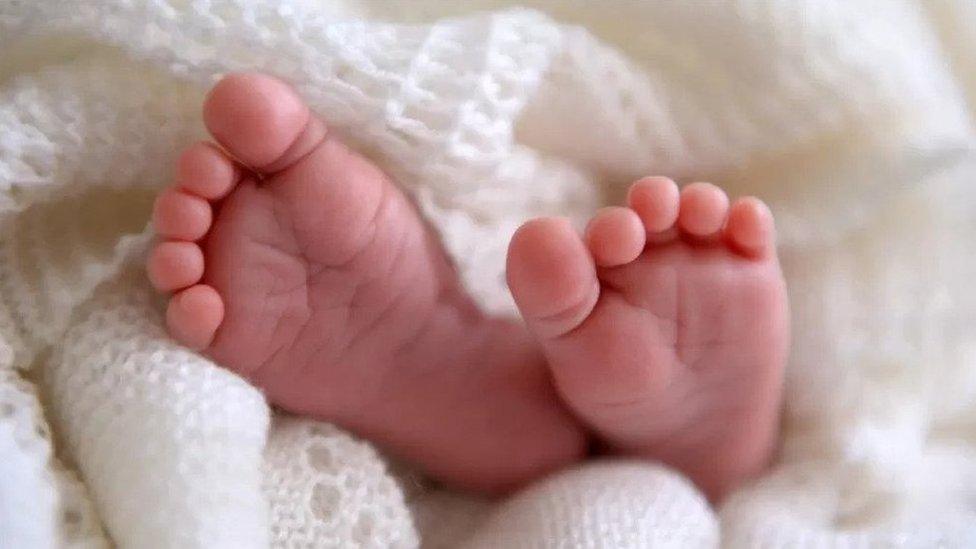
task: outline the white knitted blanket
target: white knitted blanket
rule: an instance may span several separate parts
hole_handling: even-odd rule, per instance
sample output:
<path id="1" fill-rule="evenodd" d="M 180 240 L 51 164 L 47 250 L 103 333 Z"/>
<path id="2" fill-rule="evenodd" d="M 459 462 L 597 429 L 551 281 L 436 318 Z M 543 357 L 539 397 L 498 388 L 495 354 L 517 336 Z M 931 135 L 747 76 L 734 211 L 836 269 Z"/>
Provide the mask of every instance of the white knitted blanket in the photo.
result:
<path id="1" fill-rule="evenodd" d="M 568 2 L 532 0 L 525 9 L 482 3 L 295 0 L 0 1 L 0 546 L 5 547 L 506 547 L 976 547 L 976 348 L 976 203 L 967 185 L 976 183 L 976 5 L 966 0 L 901 1 L 779 0 Z M 513 312 L 502 276 L 504 249 L 514 228 L 529 216 L 560 212 L 582 222 L 597 206 L 617 202 L 627 182 L 646 173 L 713 180 L 736 194 L 756 193 L 771 201 L 781 228 L 783 261 L 791 288 L 795 342 L 789 369 L 783 450 L 772 472 L 713 511 L 685 479 L 652 463 L 606 461 L 579 465 L 497 503 L 447 492 L 384 460 L 368 445 L 329 425 L 271 412 L 259 393 L 240 379 L 168 340 L 160 323 L 159 304 L 139 269 L 151 196 L 168 182 L 178 149 L 204 135 L 198 115 L 203 92 L 222 72 L 260 69 L 287 79 L 356 147 L 368 153 L 411 192 L 442 236 L 472 293 L 491 311 Z"/>

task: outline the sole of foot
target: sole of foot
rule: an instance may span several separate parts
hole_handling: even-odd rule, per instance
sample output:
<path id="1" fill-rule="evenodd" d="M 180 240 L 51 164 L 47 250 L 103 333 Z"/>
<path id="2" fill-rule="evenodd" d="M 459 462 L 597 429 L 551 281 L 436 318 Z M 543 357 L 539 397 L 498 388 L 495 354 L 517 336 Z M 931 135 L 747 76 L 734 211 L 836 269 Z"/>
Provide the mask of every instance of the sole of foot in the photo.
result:
<path id="1" fill-rule="evenodd" d="M 668 178 L 650 177 L 636 182 L 629 191 L 628 207 L 610 207 L 597 212 L 581 237 L 564 218 L 543 218 L 530 221 L 517 231 L 509 248 L 507 280 L 525 321 L 543 346 L 558 391 L 569 407 L 593 430 L 611 452 L 662 461 L 684 472 L 714 500 L 764 468 L 774 448 L 779 415 L 783 371 L 789 338 L 787 296 L 774 245 L 775 231 L 771 210 L 756 198 L 742 198 L 731 204 L 722 189 L 707 183 L 690 184 L 682 190 Z"/>
<path id="2" fill-rule="evenodd" d="M 157 289 L 171 293 L 166 317 L 171 336 L 253 382 L 279 408 L 328 420 L 372 440 L 439 479 L 460 487 L 494 492 L 507 490 L 580 457 L 585 448 L 585 434 L 554 393 L 538 346 L 520 323 L 490 318 L 481 313 L 465 293 L 436 235 L 431 233 L 406 195 L 372 163 L 345 146 L 285 83 L 261 74 L 231 74 L 219 82 L 205 100 L 203 118 L 215 141 L 192 145 L 180 157 L 175 184 L 158 196 L 153 217 L 159 240 L 148 260 L 148 276 Z"/>

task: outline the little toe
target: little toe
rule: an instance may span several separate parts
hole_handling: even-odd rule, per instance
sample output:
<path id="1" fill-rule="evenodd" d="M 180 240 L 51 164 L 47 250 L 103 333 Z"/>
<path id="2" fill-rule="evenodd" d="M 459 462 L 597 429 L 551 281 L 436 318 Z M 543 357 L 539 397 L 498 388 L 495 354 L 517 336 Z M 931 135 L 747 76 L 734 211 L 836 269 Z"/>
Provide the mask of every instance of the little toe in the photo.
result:
<path id="1" fill-rule="evenodd" d="M 223 301 L 217 292 L 208 285 L 198 284 L 175 294 L 170 300 L 166 315 L 167 325 L 172 336 L 181 343 L 194 350 L 202 350 L 208 347 L 224 316 L 224 306 Z"/>
<path id="2" fill-rule="evenodd" d="M 745 197 L 736 201 L 730 209 L 725 234 L 728 241 L 735 248 L 744 254 L 754 257 L 762 257 L 771 251 L 775 243 L 775 234 L 774 219 L 772 213 L 767 205 L 759 199 L 752 197 Z"/>
<path id="3" fill-rule="evenodd" d="M 250 168 L 266 173 L 280 171 L 306 155 L 325 137 L 326 129 L 319 119 L 311 114 L 307 106 L 290 86 L 277 79 L 259 73 L 235 73 L 224 77 L 209 93 L 204 106 L 204 121 L 211 134 L 230 154 Z"/>
<path id="4" fill-rule="evenodd" d="M 664 177 L 646 177 L 639 180 L 632 185 L 628 193 L 628 204 L 636 213 L 643 223 L 647 231 L 651 233 L 660 233 L 672 228 L 678 219 L 680 194 L 677 184 L 671 179 Z"/>
<path id="5" fill-rule="evenodd" d="M 643 251 L 646 241 L 646 230 L 638 214 L 629 208 L 619 207 L 609 207 L 600 210 L 589 223 L 585 232 L 585 242 L 597 265 L 604 267 L 613 267 L 623 265 L 636 259 Z"/>
<path id="6" fill-rule="evenodd" d="M 729 200 L 725 192 L 718 187 L 709 183 L 694 183 L 687 186 L 681 191 L 680 200 L 680 211 L 678 217 L 678 226 L 686 233 L 696 237 L 707 237 L 718 233 L 725 223 L 729 205 Z"/>
<path id="7" fill-rule="evenodd" d="M 208 200 L 218 200 L 224 197 L 232 190 L 238 179 L 238 170 L 232 160 L 210 143 L 201 142 L 191 146 L 184 151 L 178 160 L 176 180 L 177 186 L 189 193 Z"/>
<path id="8" fill-rule="evenodd" d="M 559 337 L 579 326 L 592 310 L 599 296 L 599 285 L 593 260 L 583 242 L 567 220 L 562 218 L 540 218 L 528 222 L 515 233 L 509 247 L 506 270 L 507 282 L 522 315 L 532 330 L 541 337 Z"/>
<path id="9" fill-rule="evenodd" d="M 204 256 L 199 246 L 194 242 L 166 241 L 157 245 L 152 251 L 147 262 L 147 270 L 149 278 L 154 287 L 161 291 L 172 291 L 188 287 L 199 282 L 203 275 L 204 269 Z"/>
<path id="10" fill-rule="evenodd" d="M 155 203 L 152 216 L 154 228 L 158 234 L 167 238 L 190 241 L 198 240 L 206 234 L 212 224 L 212 210 L 210 204 L 202 198 L 174 189 L 167 189 L 158 196 Z"/>

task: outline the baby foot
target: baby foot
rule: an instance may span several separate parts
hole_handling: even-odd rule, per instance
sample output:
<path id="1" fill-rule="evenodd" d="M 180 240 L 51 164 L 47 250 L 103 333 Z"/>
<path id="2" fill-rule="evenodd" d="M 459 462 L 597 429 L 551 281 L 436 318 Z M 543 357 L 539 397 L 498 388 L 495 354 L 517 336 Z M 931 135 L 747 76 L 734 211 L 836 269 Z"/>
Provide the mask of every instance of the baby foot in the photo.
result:
<path id="1" fill-rule="evenodd" d="M 204 109 L 205 123 L 220 147 L 206 143 L 194 145 L 181 156 L 176 185 L 159 196 L 154 213 L 155 227 L 162 239 L 150 256 L 147 272 L 156 288 L 173 293 L 166 318 L 171 335 L 187 345 L 204 351 L 218 363 L 252 380 L 274 404 L 290 411 L 318 416 L 366 436 L 439 478 L 469 489 L 505 490 L 581 456 L 586 437 L 554 393 L 538 346 L 520 324 L 486 318 L 464 293 L 451 263 L 412 205 L 396 186 L 367 160 L 345 147 L 285 84 L 263 75 L 241 74 L 225 77 L 209 94 Z"/>
<path id="2" fill-rule="evenodd" d="M 631 186 L 628 208 L 614 207 L 598 211 L 581 239 L 564 219 L 540 218 L 521 226 L 510 244 L 507 272 L 509 285 L 526 322 L 542 343 L 558 390 L 566 402 L 612 451 L 660 460 L 684 472 L 714 499 L 765 467 L 775 444 L 782 375 L 788 341 L 787 297 L 775 250 L 773 216 L 763 202 L 747 197 L 730 206 L 724 191 L 707 183 L 691 184 L 680 193 L 674 182 L 664 178 L 646 178 Z"/>

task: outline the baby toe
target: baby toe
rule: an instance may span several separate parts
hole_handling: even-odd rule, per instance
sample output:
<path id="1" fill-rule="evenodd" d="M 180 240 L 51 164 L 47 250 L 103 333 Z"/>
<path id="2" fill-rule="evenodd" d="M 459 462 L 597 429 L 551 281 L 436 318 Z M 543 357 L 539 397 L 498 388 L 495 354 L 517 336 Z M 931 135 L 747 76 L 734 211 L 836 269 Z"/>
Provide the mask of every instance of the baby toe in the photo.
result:
<path id="1" fill-rule="evenodd" d="M 326 135 L 325 127 L 290 86 L 280 80 L 259 73 L 235 73 L 224 77 L 209 93 L 204 106 L 204 121 L 211 134 L 230 154 L 251 168 L 270 173 L 284 168 L 305 155 Z"/>
<path id="2" fill-rule="evenodd" d="M 725 232 L 726 238 L 733 247 L 744 254 L 756 257 L 762 257 L 773 248 L 775 240 L 775 232 L 774 219 L 771 211 L 765 203 L 755 197 L 745 197 L 736 201 L 730 209 Z"/>
<path id="3" fill-rule="evenodd" d="M 673 180 L 663 177 L 646 177 L 634 183 L 628 193 L 628 204 L 640 218 L 648 232 L 657 233 L 670 229 L 678 219 L 680 194 L 677 184 Z"/>
<path id="4" fill-rule="evenodd" d="M 589 315 L 599 295 L 599 285 L 593 261 L 585 245 L 567 220 L 560 218 L 540 218 L 528 222 L 515 233 L 509 247 L 506 272 L 509 287 L 522 315 L 532 330 L 542 337 L 557 337 L 568 332 L 577 326 Z"/>
<path id="5" fill-rule="evenodd" d="M 195 350 L 202 350 L 208 347 L 223 319 L 224 313 L 224 306 L 223 301 L 215 289 L 207 285 L 199 284 L 176 293 L 170 300 L 167 310 L 166 317 L 167 325 L 171 335 L 178 341 L 188 347 Z"/>
<path id="6" fill-rule="evenodd" d="M 687 186 L 681 191 L 680 200 L 680 209 L 678 217 L 678 226 L 685 232 L 696 237 L 706 237 L 716 234 L 724 226 L 729 206 L 729 200 L 725 192 L 718 187 L 709 183 L 694 183 Z"/>
<path id="7" fill-rule="evenodd" d="M 633 261 L 640 255 L 644 248 L 646 241 L 646 230 L 641 219 L 635 211 L 625 207 L 608 207 L 599 211 L 588 224 L 585 233 L 585 242 L 597 265 L 604 267 L 610 267 L 619 266 Z"/>
<path id="8" fill-rule="evenodd" d="M 232 160 L 212 144 L 201 142 L 186 149 L 179 158 L 177 166 L 176 185 L 193 195 L 209 200 L 217 200 L 223 198 L 232 190 L 238 179 L 238 170 Z"/>
<path id="9" fill-rule="evenodd" d="M 167 241 L 159 244 L 153 249 L 147 263 L 147 269 L 149 278 L 154 287 L 161 291 L 171 291 L 185 288 L 197 283 L 202 277 L 204 270 L 204 256 L 199 246 L 193 242 Z"/>
<path id="10" fill-rule="evenodd" d="M 212 212 L 210 204 L 202 198 L 174 189 L 167 189 L 158 196 L 155 203 L 152 216 L 154 228 L 158 234 L 167 238 L 190 241 L 198 240 L 206 234 L 212 224 Z"/>

